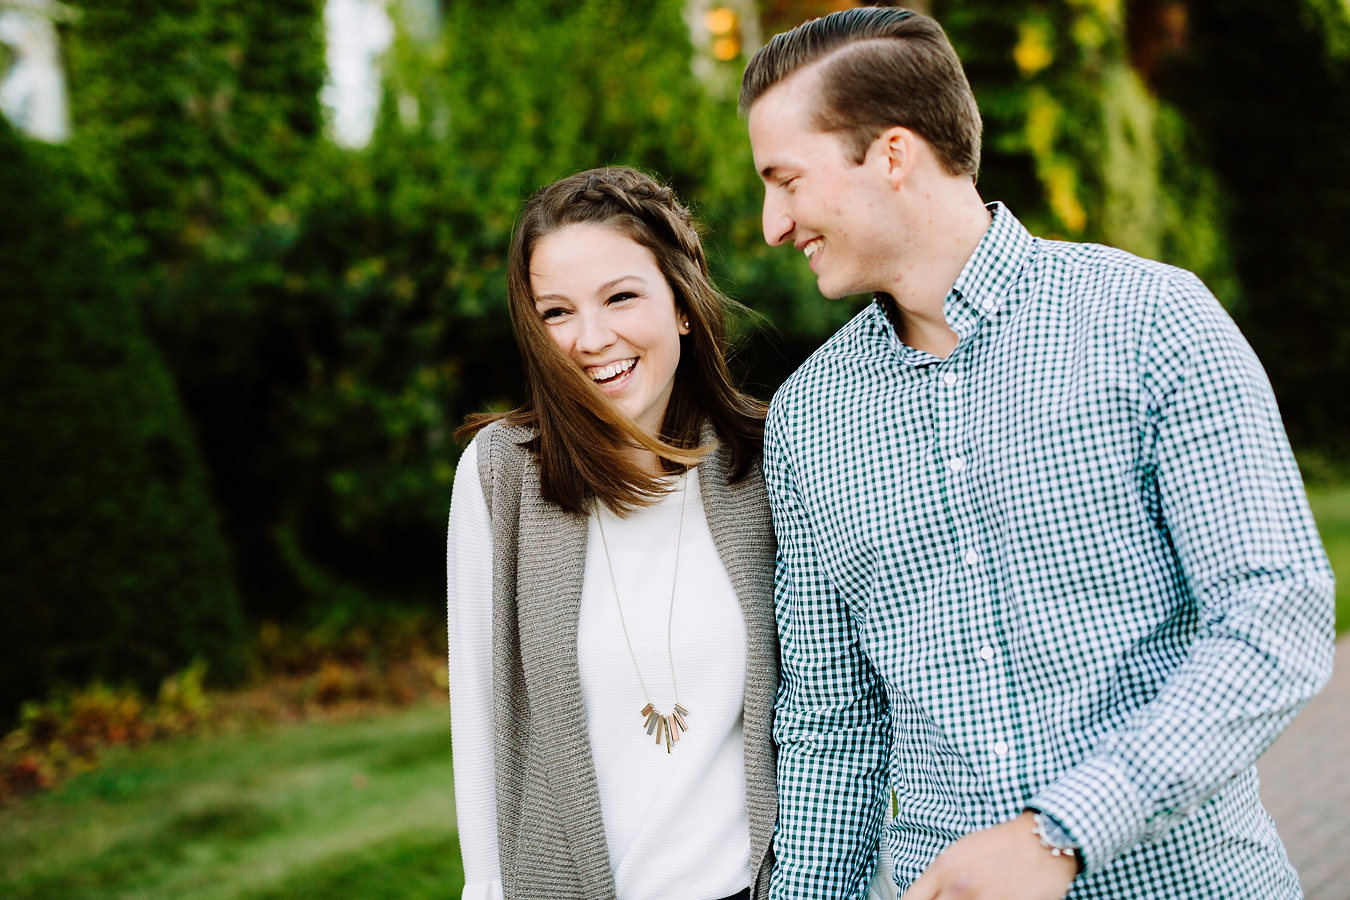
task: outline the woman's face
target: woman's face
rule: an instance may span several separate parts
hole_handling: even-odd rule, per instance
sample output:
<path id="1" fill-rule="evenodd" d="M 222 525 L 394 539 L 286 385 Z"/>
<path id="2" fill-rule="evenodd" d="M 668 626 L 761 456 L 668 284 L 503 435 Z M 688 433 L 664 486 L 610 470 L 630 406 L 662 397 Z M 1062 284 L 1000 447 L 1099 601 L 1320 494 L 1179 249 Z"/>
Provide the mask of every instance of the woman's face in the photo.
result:
<path id="1" fill-rule="evenodd" d="M 675 305 L 673 293 L 650 251 L 618 231 L 601 225 L 573 224 L 537 240 L 530 261 L 530 281 L 537 312 L 551 338 L 627 414 L 654 433 L 659 431 L 670 396 L 680 356 L 680 336 L 689 331 Z"/>

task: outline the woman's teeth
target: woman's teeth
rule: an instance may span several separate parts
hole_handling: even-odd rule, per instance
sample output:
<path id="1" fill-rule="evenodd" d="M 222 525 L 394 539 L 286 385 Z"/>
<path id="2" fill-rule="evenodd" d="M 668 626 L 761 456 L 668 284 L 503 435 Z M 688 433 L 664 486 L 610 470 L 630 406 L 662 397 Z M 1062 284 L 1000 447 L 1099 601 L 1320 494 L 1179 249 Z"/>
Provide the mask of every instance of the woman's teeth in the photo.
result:
<path id="1" fill-rule="evenodd" d="M 587 371 L 591 378 L 598 383 L 609 381 L 631 370 L 636 363 L 636 358 L 630 358 L 599 367 L 588 367 Z"/>

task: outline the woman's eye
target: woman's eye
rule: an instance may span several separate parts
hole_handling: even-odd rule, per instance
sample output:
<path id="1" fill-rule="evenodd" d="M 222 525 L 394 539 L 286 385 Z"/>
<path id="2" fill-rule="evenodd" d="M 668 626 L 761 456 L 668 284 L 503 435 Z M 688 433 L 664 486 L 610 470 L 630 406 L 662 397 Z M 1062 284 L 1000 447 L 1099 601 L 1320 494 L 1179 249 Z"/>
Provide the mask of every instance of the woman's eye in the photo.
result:
<path id="1" fill-rule="evenodd" d="M 566 314 L 566 310 L 559 307 L 554 307 L 543 310 L 541 314 L 541 317 L 545 322 L 559 318 Z"/>
<path id="2" fill-rule="evenodd" d="M 617 303 L 636 298 L 636 294 L 632 292 L 620 292 L 610 297 L 608 303 Z"/>

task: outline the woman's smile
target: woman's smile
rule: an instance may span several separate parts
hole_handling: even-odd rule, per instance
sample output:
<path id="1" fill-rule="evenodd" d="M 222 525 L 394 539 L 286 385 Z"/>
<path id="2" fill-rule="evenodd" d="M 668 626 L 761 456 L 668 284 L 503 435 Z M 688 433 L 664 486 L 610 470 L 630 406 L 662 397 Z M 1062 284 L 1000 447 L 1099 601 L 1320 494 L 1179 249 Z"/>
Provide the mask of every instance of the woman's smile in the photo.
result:
<path id="1" fill-rule="evenodd" d="M 587 374 L 609 394 L 617 394 L 631 380 L 629 377 L 636 367 L 638 362 L 637 358 L 629 358 L 601 366 L 590 366 L 586 367 Z"/>

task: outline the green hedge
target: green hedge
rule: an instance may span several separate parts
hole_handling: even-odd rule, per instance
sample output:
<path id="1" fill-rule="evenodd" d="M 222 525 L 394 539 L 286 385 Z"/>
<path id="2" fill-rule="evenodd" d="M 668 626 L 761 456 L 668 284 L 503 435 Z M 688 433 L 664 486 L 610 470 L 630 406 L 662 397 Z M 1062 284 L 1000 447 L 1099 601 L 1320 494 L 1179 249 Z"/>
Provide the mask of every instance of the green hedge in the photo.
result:
<path id="1" fill-rule="evenodd" d="M 107 263 L 102 242 L 89 231 L 86 206 L 73 195 L 68 153 L 21 141 L 0 119 L 0 401 L 5 413 L 0 435 L 0 519 L 0 724 L 10 720 L 20 701 L 40 696 L 55 683 L 131 679 L 147 689 L 197 656 L 208 660 L 218 676 L 236 674 L 241 623 L 231 563 L 207 489 L 207 478 L 166 366 L 143 329 L 136 305 Z"/>

